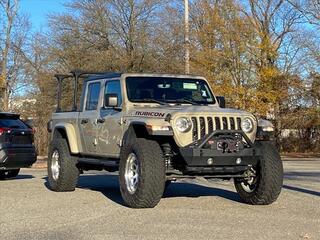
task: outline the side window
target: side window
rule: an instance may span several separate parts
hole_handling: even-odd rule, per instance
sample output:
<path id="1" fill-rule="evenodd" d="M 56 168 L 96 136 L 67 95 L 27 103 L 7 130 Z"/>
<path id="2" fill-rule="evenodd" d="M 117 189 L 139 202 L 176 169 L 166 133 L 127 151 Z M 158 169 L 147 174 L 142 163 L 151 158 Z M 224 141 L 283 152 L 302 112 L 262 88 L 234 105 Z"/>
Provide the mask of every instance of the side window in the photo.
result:
<path id="1" fill-rule="evenodd" d="M 105 91 L 105 95 L 108 94 L 117 94 L 118 96 L 119 107 L 120 106 L 122 105 L 122 99 L 121 90 L 120 81 L 116 80 L 117 81 L 108 81 L 106 82 Z"/>
<path id="2" fill-rule="evenodd" d="M 98 106 L 100 90 L 100 82 L 95 82 L 97 83 L 90 83 L 88 86 L 86 102 L 86 110 L 96 110 Z"/>

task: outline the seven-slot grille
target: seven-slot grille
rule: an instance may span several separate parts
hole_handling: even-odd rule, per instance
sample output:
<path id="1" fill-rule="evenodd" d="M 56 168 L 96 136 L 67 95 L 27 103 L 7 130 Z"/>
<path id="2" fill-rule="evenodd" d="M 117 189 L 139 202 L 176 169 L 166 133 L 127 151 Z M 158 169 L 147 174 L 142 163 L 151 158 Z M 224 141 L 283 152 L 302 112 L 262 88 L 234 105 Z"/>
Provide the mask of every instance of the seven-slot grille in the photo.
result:
<path id="1" fill-rule="evenodd" d="M 207 134 L 209 134 L 216 130 L 240 130 L 241 128 L 241 118 L 239 117 L 209 117 L 211 116 L 206 117 L 202 116 L 204 117 L 192 117 L 191 120 L 193 125 L 192 130 L 192 132 L 193 142 L 202 138 Z"/>

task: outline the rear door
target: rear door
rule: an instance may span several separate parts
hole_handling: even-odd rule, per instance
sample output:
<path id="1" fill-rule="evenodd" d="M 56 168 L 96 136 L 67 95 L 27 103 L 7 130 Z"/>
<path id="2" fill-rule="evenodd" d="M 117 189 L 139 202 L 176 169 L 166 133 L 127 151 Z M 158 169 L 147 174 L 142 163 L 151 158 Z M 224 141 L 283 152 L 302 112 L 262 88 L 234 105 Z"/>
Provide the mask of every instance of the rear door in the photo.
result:
<path id="1" fill-rule="evenodd" d="M 93 155 L 97 154 L 97 148 L 98 142 L 97 137 L 98 129 L 97 120 L 100 114 L 100 110 L 102 102 L 101 90 L 102 86 L 101 80 L 97 80 L 95 81 L 91 81 L 87 83 L 82 113 L 79 114 L 79 126 L 84 154 Z"/>

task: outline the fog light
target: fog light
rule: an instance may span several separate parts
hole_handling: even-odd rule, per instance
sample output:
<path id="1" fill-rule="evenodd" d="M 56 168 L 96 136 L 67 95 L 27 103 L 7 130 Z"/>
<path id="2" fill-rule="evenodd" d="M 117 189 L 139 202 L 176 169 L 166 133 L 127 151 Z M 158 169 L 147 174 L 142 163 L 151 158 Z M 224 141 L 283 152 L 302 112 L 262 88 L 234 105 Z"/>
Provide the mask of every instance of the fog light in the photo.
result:
<path id="1" fill-rule="evenodd" d="M 241 158 L 237 158 L 236 160 L 236 164 L 240 164 L 241 162 Z"/>
<path id="2" fill-rule="evenodd" d="M 207 161 L 208 166 L 209 165 L 213 165 L 213 158 L 209 158 Z"/>

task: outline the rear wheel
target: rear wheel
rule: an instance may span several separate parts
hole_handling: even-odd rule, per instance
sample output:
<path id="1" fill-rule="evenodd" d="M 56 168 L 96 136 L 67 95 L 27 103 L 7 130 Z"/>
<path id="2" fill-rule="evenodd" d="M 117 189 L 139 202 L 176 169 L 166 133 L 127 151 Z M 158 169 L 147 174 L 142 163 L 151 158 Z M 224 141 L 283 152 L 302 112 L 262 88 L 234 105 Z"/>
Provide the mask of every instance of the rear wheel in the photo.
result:
<path id="1" fill-rule="evenodd" d="M 51 190 L 60 192 L 67 191 L 74 191 L 78 181 L 79 174 L 79 170 L 76 165 L 77 163 L 77 158 L 72 156 L 71 156 L 68 145 L 66 139 L 62 138 L 56 138 L 51 144 L 49 152 L 47 170 L 48 168 L 48 178 L 49 186 Z"/>
<path id="2" fill-rule="evenodd" d="M 276 148 L 272 142 L 256 142 L 256 148 L 260 151 L 262 155 L 259 162 L 257 166 L 253 167 L 250 171 L 254 176 L 243 179 L 238 178 L 234 180 L 235 184 L 235 187 L 241 198 L 245 203 L 256 205 L 265 205 L 270 204 L 275 201 L 278 197 L 280 193 L 283 182 L 283 165 L 279 154 Z"/>
<path id="3" fill-rule="evenodd" d="M 162 151 L 158 143 L 154 141 L 141 138 L 138 138 L 126 143 L 121 152 L 119 173 L 120 187 L 121 194 L 125 203 L 130 207 L 135 208 L 151 208 L 156 206 L 160 200 L 164 191 L 165 185 L 165 163 Z"/>

